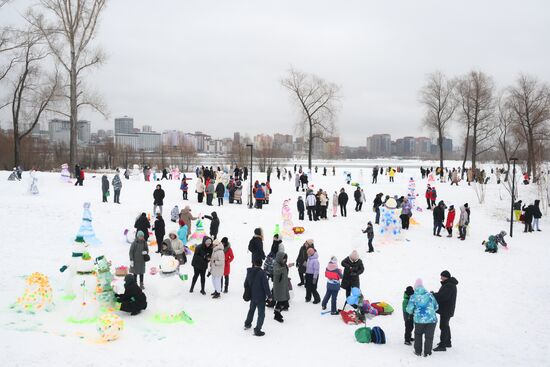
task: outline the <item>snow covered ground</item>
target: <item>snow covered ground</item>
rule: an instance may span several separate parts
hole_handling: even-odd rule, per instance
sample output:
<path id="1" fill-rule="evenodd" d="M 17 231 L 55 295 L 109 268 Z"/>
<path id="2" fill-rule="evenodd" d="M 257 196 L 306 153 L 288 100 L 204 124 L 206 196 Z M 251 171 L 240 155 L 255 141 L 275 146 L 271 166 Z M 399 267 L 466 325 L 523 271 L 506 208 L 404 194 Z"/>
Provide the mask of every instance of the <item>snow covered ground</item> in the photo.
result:
<path id="1" fill-rule="evenodd" d="M 402 241 L 382 243 L 380 235 L 374 238 L 376 253 L 366 254 L 366 236 L 360 232 L 374 216 L 371 203 L 376 193 L 406 195 L 409 177 L 415 177 L 421 206 L 427 181 L 420 180 L 418 169 L 407 169 L 391 183 L 382 175 L 376 185 L 370 185 L 370 169 L 350 168 L 355 182 L 363 178 L 367 201 L 360 214 L 353 211 L 352 186 L 346 186 L 342 173 L 345 168 L 337 168 L 336 177 L 315 175 L 309 182 L 330 194 L 344 186 L 350 197 L 347 219 L 339 217 L 319 222 L 303 222 L 305 234 L 284 243 L 291 262 L 296 258 L 299 246 L 308 238 L 314 238 L 323 270 L 333 254 L 341 261 L 354 249 L 358 249 L 367 269 L 361 278 L 362 290 L 370 301 L 386 301 L 396 308 L 392 316 L 379 316 L 368 322 L 368 326 L 380 325 L 386 333 L 387 345 L 359 344 L 354 339 L 355 326 L 345 325 L 339 317 L 320 314 L 321 306 L 304 303 L 305 289 L 296 287 L 284 324 L 277 323 L 268 308 L 264 328 L 266 336 L 260 339 L 242 328 L 248 305 L 242 299 L 244 274 L 250 260 L 247 245 L 255 227 L 262 226 L 266 235 L 264 248 L 268 253 L 275 224 L 281 222 L 281 203 L 291 197 L 294 223 L 298 224 L 295 202 L 297 196 L 293 182 L 272 180 L 271 203 L 262 210 L 250 210 L 244 204 L 210 208 L 198 202 L 190 191 L 190 204 L 194 214 L 217 211 L 221 220 L 220 237 L 228 236 L 235 254 L 230 281 L 230 292 L 217 300 L 188 291 L 191 281 L 182 282 L 178 299 L 195 324 L 156 324 L 151 319 L 160 306 L 158 300 L 164 289 L 163 278 L 146 274 L 145 281 L 149 305 L 146 311 L 135 317 L 120 313 L 126 326 L 119 340 L 109 343 L 99 343 L 94 325 L 76 325 L 65 322 L 69 305 L 60 297 L 65 275 L 58 270 L 70 258 L 72 242 L 81 222 L 83 201 L 91 201 L 94 228 L 103 245 L 90 248 L 92 256 L 104 254 L 116 265 L 128 264 L 128 246 L 123 235 L 124 228 L 132 228 L 137 213 L 152 211 L 154 182 L 123 181 L 120 205 L 101 203 L 101 179 L 88 174 L 82 188 L 62 183 L 58 173 L 37 173 L 40 195 L 27 195 L 27 172 L 23 182 L 7 182 L 8 172 L 0 172 L 0 221 L 3 225 L 0 282 L 0 366 L 117 366 L 126 365 L 247 366 L 288 365 L 349 366 L 361 364 L 395 366 L 405 365 L 488 366 L 548 365 L 550 332 L 550 279 L 548 275 L 550 251 L 546 234 L 550 229 L 550 222 L 543 216 L 541 233 L 523 233 L 521 224 L 516 224 L 514 239 L 508 238 L 509 248 L 494 255 L 484 253 L 481 241 L 503 229 L 508 231 L 509 197 L 506 191 L 493 183 L 488 185 L 486 203 L 480 206 L 472 187 L 436 183 L 438 198 L 457 207 L 468 201 L 473 214 L 468 239 L 433 238 L 431 211 L 415 212 L 414 219 L 420 223 L 412 226 Z M 438 291 L 440 271 L 448 269 L 459 281 L 456 313 L 451 322 L 453 348 L 443 353 L 435 353 L 428 359 L 414 356 L 412 348 L 403 344 L 402 294 L 405 288 L 421 276 L 427 289 Z M 48 275 L 53 285 L 56 307 L 53 312 L 34 315 L 19 314 L 8 308 L 24 290 L 24 276 L 37 271 Z M 184 206 L 177 181 L 162 181 L 166 196 L 164 209 L 165 219 L 174 205 Z M 520 196 L 526 203 L 536 199 L 536 187 L 521 185 Z M 148 266 L 158 266 L 160 256 L 153 254 Z M 321 276 L 319 291 L 324 296 L 325 282 Z M 207 294 L 213 291 L 211 279 L 207 277 Z M 290 272 L 295 286 L 298 276 L 294 268 Z M 184 266 L 185 273 L 192 275 L 190 262 Z M 338 301 L 341 306 L 345 298 L 342 290 Z M 437 328 L 435 342 L 440 339 Z"/>

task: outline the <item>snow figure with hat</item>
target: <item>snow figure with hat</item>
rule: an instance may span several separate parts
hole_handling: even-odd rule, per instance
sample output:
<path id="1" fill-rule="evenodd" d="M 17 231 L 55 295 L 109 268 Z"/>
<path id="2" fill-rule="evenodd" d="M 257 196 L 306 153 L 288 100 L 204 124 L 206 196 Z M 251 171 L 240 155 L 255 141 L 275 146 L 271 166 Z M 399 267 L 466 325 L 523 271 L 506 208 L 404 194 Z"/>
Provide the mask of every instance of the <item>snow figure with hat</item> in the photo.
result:
<path id="1" fill-rule="evenodd" d="M 60 272 L 64 272 L 68 270 L 67 278 L 64 289 L 65 294 L 64 298 L 70 300 L 74 298 L 75 294 L 73 291 L 73 280 L 75 279 L 77 272 L 76 268 L 79 261 L 82 256 L 87 250 L 88 245 L 85 241 L 82 236 L 77 236 L 73 244 L 71 259 L 70 258 L 69 264 L 64 265 L 60 268 Z"/>
<path id="2" fill-rule="evenodd" d="M 393 198 L 389 198 L 386 202 L 380 209 L 380 234 L 387 240 L 398 240 L 402 238 L 400 238 L 401 232 L 399 215 L 399 211 L 397 208 L 397 201 Z"/>
<path id="3" fill-rule="evenodd" d="M 141 171 L 138 164 L 134 164 L 132 169 L 131 176 L 133 180 L 138 181 L 140 180 Z"/>
<path id="4" fill-rule="evenodd" d="M 39 194 L 39 190 L 37 184 L 38 180 L 36 176 L 36 172 L 35 170 L 31 170 L 30 174 L 30 178 L 29 193 L 33 195 L 37 195 Z"/>
<path id="5" fill-rule="evenodd" d="M 286 199 L 288 200 L 284 200 L 281 212 L 283 221 L 282 231 L 281 236 L 282 234 L 282 239 L 286 240 L 290 240 L 294 239 L 294 233 L 293 229 L 294 225 L 292 219 L 292 212 L 289 205 L 290 199 Z"/>
<path id="6" fill-rule="evenodd" d="M 92 245 L 98 245 L 102 243 L 96 236 L 94 230 L 92 226 L 92 215 L 90 209 L 90 203 L 86 201 L 83 205 L 83 212 L 82 223 L 77 234 L 77 236 L 83 237 L 86 243 Z"/>
<path id="7" fill-rule="evenodd" d="M 98 281 L 97 292 L 97 297 L 102 307 L 106 307 L 108 308 L 113 306 L 115 298 L 115 295 L 112 286 L 113 276 L 110 269 L 111 263 L 103 255 L 96 258 L 95 261 L 97 268 L 97 277 Z"/>
<path id="8" fill-rule="evenodd" d="M 70 182 L 70 173 L 67 162 L 61 165 L 61 181 L 68 183 Z"/>
<path id="9" fill-rule="evenodd" d="M 73 290 L 75 297 L 71 304 L 70 316 L 68 319 L 69 322 L 78 323 L 90 323 L 96 321 L 99 311 L 99 303 L 96 297 L 97 279 L 94 270 L 94 261 L 88 252 L 86 252 L 77 260 L 76 267 L 76 275 L 73 281 Z"/>
<path id="10" fill-rule="evenodd" d="M 54 308 L 52 290 L 48 277 L 41 273 L 35 272 L 26 278 L 26 286 L 23 295 L 17 299 L 16 303 L 10 306 L 18 312 L 23 312 L 33 314 L 39 311 L 49 311 Z"/>
<path id="11" fill-rule="evenodd" d="M 416 187 L 415 180 L 411 177 L 408 184 L 408 190 L 407 197 L 409 202 L 411 206 L 411 210 L 414 210 L 416 207 L 415 202 L 417 194 L 416 193 Z"/>
<path id="12" fill-rule="evenodd" d="M 180 172 L 179 167 L 175 166 L 177 167 L 172 168 L 171 173 L 173 181 L 174 180 L 180 180 Z"/>
<path id="13" fill-rule="evenodd" d="M 177 323 L 181 322 L 192 323 L 192 320 L 183 309 L 183 296 L 182 277 L 180 277 L 180 262 L 173 256 L 162 256 L 159 267 L 160 269 L 160 278 L 159 282 L 162 282 L 162 292 L 158 294 L 159 299 L 158 303 L 159 307 L 159 311 L 154 316 L 154 321 L 161 323 Z"/>

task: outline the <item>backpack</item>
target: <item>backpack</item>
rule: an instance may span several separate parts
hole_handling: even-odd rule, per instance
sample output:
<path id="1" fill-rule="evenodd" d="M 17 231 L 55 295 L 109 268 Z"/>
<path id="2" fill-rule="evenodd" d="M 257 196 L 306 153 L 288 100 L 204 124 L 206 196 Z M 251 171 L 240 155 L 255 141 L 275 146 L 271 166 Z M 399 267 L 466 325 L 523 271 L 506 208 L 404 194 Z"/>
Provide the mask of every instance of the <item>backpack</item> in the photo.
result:
<path id="1" fill-rule="evenodd" d="M 385 344 L 386 342 L 385 334 L 383 330 L 380 327 L 376 326 L 372 328 L 371 333 L 371 341 L 376 344 Z"/>
<path id="2" fill-rule="evenodd" d="M 358 343 L 370 343 L 372 338 L 372 333 L 371 328 L 367 327 L 360 327 L 362 328 L 358 328 L 355 332 L 355 337 Z"/>

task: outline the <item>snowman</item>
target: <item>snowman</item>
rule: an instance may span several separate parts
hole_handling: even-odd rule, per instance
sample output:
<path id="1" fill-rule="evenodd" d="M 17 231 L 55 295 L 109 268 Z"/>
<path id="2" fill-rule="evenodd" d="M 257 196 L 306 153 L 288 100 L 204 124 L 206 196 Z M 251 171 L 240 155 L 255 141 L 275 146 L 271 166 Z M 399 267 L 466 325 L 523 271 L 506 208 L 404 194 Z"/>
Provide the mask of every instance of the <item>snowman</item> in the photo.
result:
<path id="1" fill-rule="evenodd" d="M 70 181 L 70 174 L 67 163 L 63 163 L 61 167 L 61 180 L 66 183 L 69 183 Z"/>
<path id="2" fill-rule="evenodd" d="M 161 323 L 176 323 L 183 322 L 192 323 L 191 318 L 187 315 L 183 309 L 183 301 L 182 303 L 184 289 L 179 272 L 180 266 L 179 262 L 174 256 L 162 256 L 160 266 L 160 275 L 159 286 L 161 290 L 158 295 L 159 312 L 155 313 L 154 320 Z"/>
<path id="3" fill-rule="evenodd" d="M 99 311 L 99 303 L 96 296 L 97 279 L 94 271 L 95 265 L 93 260 L 89 253 L 85 252 L 80 258 L 77 258 L 76 266 L 76 275 L 73 281 L 73 290 L 75 297 L 72 302 L 70 312 L 69 322 L 78 323 L 88 323 L 96 321 Z"/>
<path id="4" fill-rule="evenodd" d="M 72 254 L 68 265 L 63 265 L 60 269 L 61 272 L 68 270 L 67 280 L 64 289 L 65 295 L 64 299 L 73 299 L 75 296 L 72 285 L 77 272 L 76 268 L 79 261 L 82 256 L 87 250 L 88 244 L 84 240 L 83 236 L 77 236 L 73 244 Z"/>

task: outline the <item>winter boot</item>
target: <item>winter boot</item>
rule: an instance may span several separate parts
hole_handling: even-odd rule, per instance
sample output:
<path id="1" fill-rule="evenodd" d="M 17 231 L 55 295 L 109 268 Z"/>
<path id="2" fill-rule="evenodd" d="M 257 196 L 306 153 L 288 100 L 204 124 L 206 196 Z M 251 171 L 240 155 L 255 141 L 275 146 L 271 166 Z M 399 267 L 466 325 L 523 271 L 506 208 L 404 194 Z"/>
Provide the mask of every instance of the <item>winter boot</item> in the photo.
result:
<path id="1" fill-rule="evenodd" d="M 441 344 L 439 345 L 435 348 L 434 347 L 433 351 L 438 352 L 442 351 L 442 352 L 446 351 L 446 347 Z"/>
<path id="2" fill-rule="evenodd" d="M 265 332 L 262 331 L 258 329 L 254 329 L 254 334 L 255 336 L 259 336 L 260 337 L 265 335 Z"/>
<path id="3" fill-rule="evenodd" d="M 280 311 L 276 310 L 274 313 L 274 319 L 279 322 L 281 323 L 285 322 L 284 321 L 283 317 Z"/>

